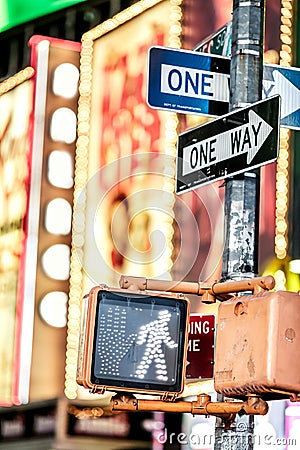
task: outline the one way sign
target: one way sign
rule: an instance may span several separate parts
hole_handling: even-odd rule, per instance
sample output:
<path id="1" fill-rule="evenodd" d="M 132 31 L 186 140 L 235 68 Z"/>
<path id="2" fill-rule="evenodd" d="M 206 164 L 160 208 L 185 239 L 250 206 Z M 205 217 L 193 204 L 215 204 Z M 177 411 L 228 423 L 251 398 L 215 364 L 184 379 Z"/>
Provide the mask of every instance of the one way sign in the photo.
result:
<path id="1" fill-rule="evenodd" d="M 199 52 L 161 47 L 151 47 L 149 50 L 147 103 L 151 108 L 170 110 L 182 113 L 216 117 L 225 114 L 229 111 L 230 81 L 230 59 L 219 55 L 213 55 Z M 282 99 L 281 118 L 280 125 L 291 129 L 300 130 L 300 68 L 264 64 L 262 98 L 269 98 L 275 95 L 280 95 Z"/>
<path id="2" fill-rule="evenodd" d="M 176 191 L 178 194 L 215 181 L 253 169 L 276 160 L 278 156 L 279 143 L 280 97 L 279 95 L 254 103 L 250 106 L 230 113 L 218 119 L 198 127 L 189 130 L 179 135 L 178 146 Z"/>

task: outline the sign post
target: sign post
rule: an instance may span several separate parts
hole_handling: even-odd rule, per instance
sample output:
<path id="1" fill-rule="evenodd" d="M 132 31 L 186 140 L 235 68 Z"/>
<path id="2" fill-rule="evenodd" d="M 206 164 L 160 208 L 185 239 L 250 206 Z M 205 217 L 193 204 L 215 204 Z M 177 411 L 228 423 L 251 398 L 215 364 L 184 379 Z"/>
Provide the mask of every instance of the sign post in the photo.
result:
<path id="1" fill-rule="evenodd" d="M 222 265 L 222 278 L 228 280 L 254 277 L 258 270 L 258 258 L 260 173 L 258 169 L 225 180 L 225 237 Z M 262 93 L 263 69 L 263 33 L 265 1 L 261 0 L 254 2 L 246 2 L 242 0 L 234 0 L 233 5 L 232 32 L 232 54 L 230 70 L 230 110 L 244 107 L 261 99 Z M 236 429 L 228 430 L 223 428 L 222 420 L 217 419 L 216 423 L 215 444 L 215 450 L 224 450 L 228 448 L 239 450 L 253 450 L 254 417 L 250 416 L 246 433 L 249 440 L 237 435 Z"/>

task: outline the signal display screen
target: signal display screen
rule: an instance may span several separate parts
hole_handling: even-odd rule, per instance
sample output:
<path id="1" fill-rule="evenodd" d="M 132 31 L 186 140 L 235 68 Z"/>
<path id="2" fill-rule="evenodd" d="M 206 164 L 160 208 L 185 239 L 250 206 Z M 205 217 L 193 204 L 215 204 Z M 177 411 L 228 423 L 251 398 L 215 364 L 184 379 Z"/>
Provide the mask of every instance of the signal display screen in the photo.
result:
<path id="1" fill-rule="evenodd" d="M 105 291 L 98 293 L 98 299 L 93 352 L 92 383 L 100 385 L 148 390 L 179 392 L 181 388 L 185 339 L 185 332 L 187 316 L 186 301 L 169 298 L 141 295 L 136 294 L 128 296 Z"/>

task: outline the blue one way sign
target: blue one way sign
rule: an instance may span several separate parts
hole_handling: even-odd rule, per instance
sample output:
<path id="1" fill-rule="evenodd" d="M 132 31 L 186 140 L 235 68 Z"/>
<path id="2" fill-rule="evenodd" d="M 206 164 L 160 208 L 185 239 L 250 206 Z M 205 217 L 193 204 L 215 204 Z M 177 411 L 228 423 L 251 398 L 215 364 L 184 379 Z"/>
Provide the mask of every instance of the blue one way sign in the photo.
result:
<path id="1" fill-rule="evenodd" d="M 187 51 L 171 49 L 167 49 L 163 47 L 151 47 L 149 51 L 148 94 L 147 100 L 149 105 L 154 108 L 172 110 L 177 112 L 190 113 L 194 113 L 211 116 L 215 116 L 222 115 L 228 112 L 229 96 L 229 85 L 230 59 L 215 55 L 211 55 Z"/>
<path id="2" fill-rule="evenodd" d="M 151 47 L 149 51 L 148 72 L 148 85 L 147 100 L 150 107 L 184 113 L 191 113 L 214 117 L 221 116 L 229 111 L 230 59 L 219 55 L 213 55 L 184 50 L 171 49 L 163 47 Z M 293 129 L 300 129 L 300 69 L 264 64 L 262 99 L 268 98 L 275 95 L 280 95 L 282 99 L 281 118 L 280 125 Z"/>

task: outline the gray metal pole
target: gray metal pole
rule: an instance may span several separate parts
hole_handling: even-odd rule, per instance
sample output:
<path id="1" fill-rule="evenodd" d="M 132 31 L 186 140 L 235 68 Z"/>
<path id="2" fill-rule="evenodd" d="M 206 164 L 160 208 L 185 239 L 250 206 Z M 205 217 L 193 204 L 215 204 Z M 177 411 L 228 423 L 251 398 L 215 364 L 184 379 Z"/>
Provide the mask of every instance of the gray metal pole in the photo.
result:
<path id="1" fill-rule="evenodd" d="M 258 169 L 226 180 L 225 189 L 225 241 L 222 265 L 222 278 L 226 280 L 231 279 L 250 278 L 256 275 L 258 271 L 258 242 L 260 174 Z M 262 91 L 263 63 L 263 39 L 265 0 L 233 0 L 232 49 L 230 77 L 230 109 L 242 108 L 261 99 Z M 253 430 L 253 416 L 250 416 L 247 426 L 225 431 L 222 421 L 216 419 L 215 450 L 252 450 L 254 441 Z"/>
<path id="2" fill-rule="evenodd" d="M 251 277 L 258 273 L 258 238 L 259 190 L 260 186 L 259 179 L 259 169 L 227 180 L 225 190 L 225 248 L 223 258 L 223 278 L 227 279 Z M 261 99 L 262 91 L 263 59 L 264 0 L 233 0 L 232 51 L 230 77 L 230 110 L 246 106 Z"/>

